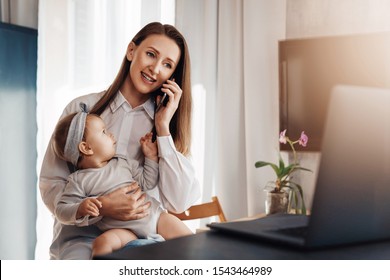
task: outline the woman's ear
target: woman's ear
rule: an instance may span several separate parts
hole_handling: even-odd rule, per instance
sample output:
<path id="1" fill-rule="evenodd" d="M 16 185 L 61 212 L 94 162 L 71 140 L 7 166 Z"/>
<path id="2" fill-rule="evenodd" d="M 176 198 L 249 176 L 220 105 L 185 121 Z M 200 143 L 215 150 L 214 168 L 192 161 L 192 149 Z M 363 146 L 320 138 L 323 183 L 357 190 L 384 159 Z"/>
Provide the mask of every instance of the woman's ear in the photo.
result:
<path id="1" fill-rule="evenodd" d="M 83 141 L 79 143 L 79 150 L 81 154 L 88 156 L 93 155 L 93 153 L 94 153 L 92 149 L 88 143 L 84 141 Z"/>
<path id="2" fill-rule="evenodd" d="M 134 53 L 134 51 L 136 47 L 135 43 L 133 42 L 134 41 L 130 42 L 127 48 L 126 57 L 128 61 L 132 61 Z"/>

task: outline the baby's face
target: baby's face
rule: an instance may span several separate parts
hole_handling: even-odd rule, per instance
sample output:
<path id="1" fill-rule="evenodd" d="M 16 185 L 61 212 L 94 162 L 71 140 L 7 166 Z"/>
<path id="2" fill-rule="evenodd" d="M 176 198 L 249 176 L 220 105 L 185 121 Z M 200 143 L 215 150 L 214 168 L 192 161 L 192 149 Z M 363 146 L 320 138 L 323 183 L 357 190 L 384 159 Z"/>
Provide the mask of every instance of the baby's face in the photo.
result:
<path id="1" fill-rule="evenodd" d="M 101 118 L 95 115 L 88 115 L 87 118 L 85 132 L 85 140 L 92 149 L 95 156 L 99 157 L 102 161 L 111 159 L 115 155 L 116 151 L 116 141 L 113 135 L 106 130 L 105 124 Z"/>

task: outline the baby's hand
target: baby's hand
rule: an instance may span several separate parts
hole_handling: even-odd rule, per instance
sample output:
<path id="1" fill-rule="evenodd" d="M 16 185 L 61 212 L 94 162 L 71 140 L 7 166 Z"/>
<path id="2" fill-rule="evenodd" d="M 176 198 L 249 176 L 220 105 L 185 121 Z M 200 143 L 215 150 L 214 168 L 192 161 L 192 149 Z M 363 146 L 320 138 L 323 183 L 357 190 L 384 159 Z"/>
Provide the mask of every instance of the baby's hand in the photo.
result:
<path id="1" fill-rule="evenodd" d="M 158 160 L 158 153 L 157 142 L 156 140 L 153 144 L 152 139 L 153 134 L 151 131 L 149 134 L 148 132 L 145 136 L 141 137 L 140 142 L 141 148 L 146 158 L 148 158 L 157 162 Z"/>
<path id="2" fill-rule="evenodd" d="M 76 217 L 78 219 L 87 215 L 95 217 L 99 216 L 100 211 L 98 209 L 102 207 L 102 204 L 98 199 L 94 198 L 86 198 L 81 202 L 77 211 Z"/>

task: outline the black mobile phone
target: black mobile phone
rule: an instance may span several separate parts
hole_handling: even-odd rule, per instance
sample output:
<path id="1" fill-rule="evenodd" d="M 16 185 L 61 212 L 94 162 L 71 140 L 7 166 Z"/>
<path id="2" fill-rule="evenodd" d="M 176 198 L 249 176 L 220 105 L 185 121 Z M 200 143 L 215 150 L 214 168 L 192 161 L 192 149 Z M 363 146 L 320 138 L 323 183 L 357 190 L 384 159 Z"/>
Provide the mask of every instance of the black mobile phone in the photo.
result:
<path id="1" fill-rule="evenodd" d="M 166 106 L 168 101 L 169 101 L 169 98 L 167 94 L 161 91 L 159 91 L 158 95 L 162 96 L 159 103 L 157 105 L 155 109 L 155 113 L 156 112 L 162 107 L 160 106 Z"/>
<path id="2" fill-rule="evenodd" d="M 155 112 L 157 112 L 161 107 L 162 106 L 167 106 L 168 100 L 169 102 L 169 97 L 165 92 L 161 91 L 162 86 L 158 91 L 157 94 L 158 95 L 162 96 L 161 97 L 160 101 L 157 105 Z M 172 77 L 168 80 L 173 80 L 173 77 Z"/>
<path id="3" fill-rule="evenodd" d="M 166 106 L 169 100 L 169 95 L 168 97 L 167 93 L 165 93 L 161 91 L 160 90 L 159 95 L 162 96 L 160 102 L 158 103 L 160 103 L 164 106 Z"/>

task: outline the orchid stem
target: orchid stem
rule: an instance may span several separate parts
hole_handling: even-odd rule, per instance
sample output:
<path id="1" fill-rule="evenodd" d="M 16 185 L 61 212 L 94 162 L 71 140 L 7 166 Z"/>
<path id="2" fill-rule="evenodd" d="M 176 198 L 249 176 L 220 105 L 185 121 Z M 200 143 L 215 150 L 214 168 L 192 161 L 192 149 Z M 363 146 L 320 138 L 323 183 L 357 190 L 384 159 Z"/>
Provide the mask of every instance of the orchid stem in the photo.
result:
<path id="1" fill-rule="evenodd" d="M 288 142 L 293 152 L 294 160 L 294 164 L 298 163 L 297 162 L 297 158 L 296 153 L 294 146 L 294 144 L 298 143 L 298 141 L 293 142 L 289 139 L 287 139 Z"/>

